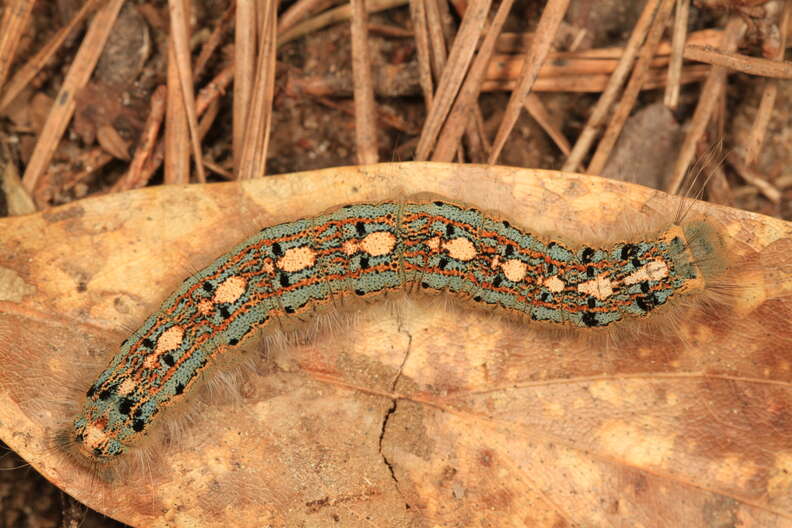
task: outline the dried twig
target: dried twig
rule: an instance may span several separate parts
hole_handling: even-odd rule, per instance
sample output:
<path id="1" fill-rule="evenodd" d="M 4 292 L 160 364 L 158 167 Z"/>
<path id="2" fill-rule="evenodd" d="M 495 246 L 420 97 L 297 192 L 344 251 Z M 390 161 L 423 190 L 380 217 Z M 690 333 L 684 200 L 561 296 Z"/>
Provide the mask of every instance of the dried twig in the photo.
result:
<path id="1" fill-rule="evenodd" d="M 414 37 L 414 33 L 407 29 L 395 25 L 375 23 L 369 22 L 367 25 L 367 29 L 369 33 L 374 33 L 395 38 L 410 38 Z"/>
<path id="2" fill-rule="evenodd" d="M 484 77 L 499 35 L 512 6 L 513 0 L 503 0 L 499 6 L 476 56 L 439 136 L 432 157 L 432 161 L 451 161 L 454 154 L 458 150 L 460 141 L 468 126 L 471 122 L 471 113 L 476 109 L 482 81 Z M 471 136 L 477 136 L 473 132 Z"/>
<path id="3" fill-rule="evenodd" d="M 439 5 L 443 0 L 422 0 L 425 7 L 428 27 L 431 58 L 432 58 L 431 65 L 434 82 L 439 82 L 445 68 L 448 52 L 444 35 L 444 21 L 439 9 Z"/>
<path id="4" fill-rule="evenodd" d="M 644 39 L 658 7 L 660 1 L 655 1 L 646 5 L 634 28 L 628 43 L 625 47 L 615 46 L 577 50 L 551 52 L 547 59 L 546 64 L 556 61 L 570 59 L 605 59 L 619 61 L 626 54 L 632 53 L 635 58 Z M 534 36 L 533 32 L 517 33 L 509 33 L 503 32 L 499 38 L 496 47 L 496 52 L 500 54 L 510 54 L 523 53 L 530 48 Z M 716 45 L 720 42 L 723 31 L 715 28 L 697 30 L 687 35 L 685 44 Z M 658 45 L 656 52 L 656 57 L 669 57 L 672 51 L 672 42 L 665 40 Z M 630 45 L 634 40 L 638 42 L 632 50 Z M 644 17 L 650 17 L 647 21 Z"/>
<path id="5" fill-rule="evenodd" d="M 433 107 L 427 116 L 419 141 L 415 160 L 427 160 L 437 139 L 437 137 L 463 81 L 474 52 L 491 4 L 491 0 L 473 0 L 469 5 L 450 52 L 446 66 L 443 70 L 438 86 Z"/>
<path id="6" fill-rule="evenodd" d="M 221 95 L 223 94 L 234 76 L 234 65 L 232 64 L 227 66 L 222 70 L 208 83 L 200 90 L 196 98 L 196 112 L 199 117 L 204 113 L 209 105 Z"/>
<path id="7" fill-rule="evenodd" d="M 664 105 L 671 109 L 675 109 L 678 105 L 680 82 L 683 58 L 683 54 L 686 38 L 690 4 L 690 0 L 676 0 L 675 17 L 673 31 L 671 59 L 668 70 L 668 82 L 665 93 L 664 100 Z"/>
<path id="8" fill-rule="evenodd" d="M 717 103 L 721 97 L 724 90 L 727 70 L 721 66 L 712 66 L 708 77 L 702 89 L 701 94 L 687 133 L 680 149 L 667 190 L 668 194 L 676 194 L 679 190 L 688 168 L 696 152 L 696 145 L 702 137 L 715 109 Z M 725 51 L 734 51 L 746 28 L 745 24 L 740 18 L 735 16 L 730 19 L 723 34 L 723 38 L 720 48 Z"/>
<path id="9" fill-rule="evenodd" d="M 232 148 L 234 169 L 238 173 L 250 107 L 251 96 L 255 74 L 256 40 L 256 0 L 237 0 L 234 57 L 234 73 L 232 131 Z"/>
<path id="10" fill-rule="evenodd" d="M 650 68 L 651 62 L 661 38 L 674 4 L 674 0 L 661 0 L 657 14 L 653 22 L 627 85 L 621 99 L 615 108 L 607 127 L 587 169 L 588 174 L 597 174 L 601 173 L 637 99 Z"/>
<path id="11" fill-rule="evenodd" d="M 233 65 L 229 65 L 223 70 L 199 92 L 196 101 L 196 112 L 199 118 L 225 90 L 233 77 Z M 139 186 L 143 186 L 160 167 L 164 159 L 165 141 L 161 139 L 157 144 L 153 151 L 145 163 L 140 175 L 137 179 Z"/>
<path id="12" fill-rule="evenodd" d="M 219 112 L 220 106 L 218 99 L 214 99 L 208 106 L 205 113 L 203 115 L 199 120 L 199 137 L 203 139 L 211 127 Z M 204 158 L 203 162 L 206 162 L 206 158 Z"/>
<path id="13" fill-rule="evenodd" d="M 469 158 L 471 162 L 481 164 L 486 163 L 487 158 L 491 149 L 491 145 L 485 133 L 484 120 L 481 109 L 477 106 L 474 114 L 469 122 L 466 132 L 467 152 Z"/>
<path id="14" fill-rule="evenodd" d="M 433 106 L 433 85 L 429 49 L 429 35 L 427 24 L 425 4 L 426 0 L 410 0 L 410 10 L 414 28 L 419 76 L 419 81 L 424 98 L 425 107 L 428 113 Z"/>
<path id="15" fill-rule="evenodd" d="M 208 62 L 212 55 L 222 42 L 224 34 L 230 29 L 236 4 L 232 2 L 219 21 L 216 25 L 210 36 L 204 44 L 198 57 L 195 62 L 193 70 L 193 77 L 196 81 L 201 78 Z"/>
<path id="16" fill-rule="evenodd" d="M 279 34 L 284 33 L 309 14 L 323 9 L 334 3 L 334 0 L 298 0 L 293 4 L 279 17 L 278 26 L 278 30 Z"/>
<path id="17" fill-rule="evenodd" d="M 2 28 L 2 34 L 0 34 L 0 90 L 2 90 L 5 81 L 14 59 L 17 47 L 29 20 L 35 1 L 36 0 L 18 0 L 9 2 L 6 6 L 3 18 L 0 22 L 0 28 Z"/>
<path id="18" fill-rule="evenodd" d="M 173 45 L 173 51 L 178 72 L 178 78 L 187 118 L 198 180 L 202 182 L 206 182 L 205 171 L 201 162 L 202 158 L 195 105 L 190 49 L 189 45 L 188 0 L 169 0 L 171 28 L 171 41 Z"/>
<path id="19" fill-rule="evenodd" d="M 610 76 L 603 74 L 595 74 L 581 75 L 575 74 L 551 77 L 539 77 L 533 87 L 533 92 L 559 92 L 582 93 L 593 93 L 602 92 L 607 88 Z M 684 67 L 680 81 L 683 84 L 702 82 L 706 79 L 709 72 L 709 67 L 701 65 Z M 664 87 L 667 81 L 667 73 L 663 70 L 650 70 L 647 75 L 641 88 L 643 90 L 653 90 Z M 486 80 L 482 86 L 482 92 L 501 91 L 512 91 L 516 85 L 516 81 L 512 79 L 504 80 Z"/>
<path id="20" fill-rule="evenodd" d="M 744 180 L 755 187 L 769 200 L 775 204 L 779 204 L 781 200 L 781 192 L 774 186 L 768 182 L 756 171 L 747 166 L 733 151 L 726 156 L 729 163 Z"/>
<path id="21" fill-rule="evenodd" d="M 617 60 L 611 59 L 582 58 L 572 57 L 561 59 L 554 63 L 550 63 L 557 58 L 551 52 L 546 62 L 540 69 L 539 77 L 551 77 L 578 74 L 611 74 L 618 65 Z M 495 55 L 487 66 L 486 79 L 518 79 L 524 63 L 524 57 L 512 55 Z M 655 55 L 651 60 L 650 64 L 651 68 L 665 68 L 669 62 L 668 56 Z"/>
<path id="22" fill-rule="evenodd" d="M 277 0 L 268 0 L 260 7 L 264 10 L 261 18 L 260 41 L 256 71 L 256 76 L 251 97 L 252 102 L 246 126 L 247 130 L 244 139 L 237 178 L 242 179 L 249 179 L 266 175 L 266 164 L 272 119 L 272 104 L 274 97 L 274 85 L 277 45 Z"/>
<path id="23" fill-rule="evenodd" d="M 82 24 L 89 14 L 93 12 L 101 0 L 90 0 L 83 4 L 79 11 L 72 18 L 67 25 L 62 28 L 32 57 L 21 67 L 0 92 L 2 96 L 0 100 L 0 113 L 4 110 L 34 78 L 58 50 L 66 39 L 76 28 Z"/>
<path id="24" fill-rule="evenodd" d="M 190 167 L 190 154 L 189 131 L 185 106 L 180 87 L 178 68 L 176 62 L 173 39 L 169 39 L 168 46 L 167 83 L 167 95 L 164 140 L 165 163 L 164 184 L 182 184 L 189 183 Z"/>
<path id="25" fill-rule="evenodd" d="M 449 2 L 442 0 L 435 0 L 434 4 L 436 7 L 439 22 L 438 26 L 441 30 L 447 47 L 451 46 L 456 37 L 456 26 L 454 18 L 451 14 Z M 467 6 L 465 9 L 457 11 L 458 18 L 463 18 L 467 11 Z"/>
<path id="26" fill-rule="evenodd" d="M 568 156 L 571 151 L 571 147 L 567 139 L 557 127 L 553 124 L 549 113 L 539 97 L 535 93 L 531 93 L 526 99 L 525 105 L 526 109 L 534 120 L 539 124 L 555 143 L 562 152 L 564 154 Z"/>
<path id="27" fill-rule="evenodd" d="M 660 0 L 648 0 L 632 33 L 617 65 L 596 105 L 593 110 L 584 128 L 573 147 L 570 155 L 563 166 L 564 171 L 576 171 L 580 166 L 596 136 L 603 125 L 624 81 L 627 77 L 659 7 Z"/>
<path id="28" fill-rule="evenodd" d="M 372 164 L 378 162 L 376 114 L 373 83 L 371 73 L 371 63 L 368 47 L 367 16 L 365 4 L 366 0 L 351 0 L 353 15 L 351 21 L 352 66 L 353 77 L 355 114 L 355 133 L 357 156 L 357 163 L 362 164 Z"/>
<path id="29" fill-rule="evenodd" d="M 724 67 L 730 70 L 742 72 L 747 74 L 771 78 L 792 79 L 792 63 L 779 60 L 771 60 L 759 57 L 748 56 L 732 52 L 720 50 L 707 46 L 687 45 L 683 54 L 686 59 Z"/>
<path id="30" fill-rule="evenodd" d="M 537 26 L 535 37 L 525 62 L 520 80 L 507 105 L 502 121 L 495 138 L 489 158 L 489 163 L 495 164 L 518 118 L 527 96 L 531 90 L 539 74 L 540 69 L 548 54 L 561 22 L 569 4 L 569 0 L 548 0 Z"/>
<path id="31" fill-rule="evenodd" d="M 4 193 L 6 199 L 8 214 L 10 216 L 15 216 L 34 213 L 36 209 L 35 205 L 30 195 L 23 185 L 16 164 L 11 161 L 11 150 L 5 142 L 0 142 L 0 160 L 5 160 L 6 162 L 0 164 L 0 193 Z"/>
<path id="32" fill-rule="evenodd" d="M 732 190 L 725 173 L 723 161 L 726 155 L 722 152 L 718 155 L 717 159 L 713 157 L 713 149 L 699 143 L 698 151 L 701 170 L 706 177 L 706 182 L 707 200 L 713 203 L 717 203 L 723 205 L 732 206 L 734 202 L 734 198 Z"/>
<path id="33" fill-rule="evenodd" d="M 352 15 L 352 10 L 351 5 L 348 4 L 326 11 L 319 15 L 302 23 L 295 25 L 280 35 L 278 42 L 278 46 L 280 46 L 302 36 L 336 23 L 340 23 L 349 20 Z M 370 0 L 366 6 L 368 12 L 371 13 L 380 11 L 407 4 L 409 0 Z"/>
<path id="34" fill-rule="evenodd" d="M 536 80 L 532 92 L 559 92 L 592 93 L 601 92 L 606 89 L 611 76 L 607 74 L 576 74 L 574 69 L 567 74 L 547 77 L 541 76 Z M 290 76 L 287 81 L 287 88 L 290 94 L 303 93 L 318 96 L 350 97 L 352 94 L 350 77 L 324 74 L 313 76 L 308 74 L 303 76 Z M 421 90 L 415 75 L 415 69 L 404 65 L 383 65 L 378 78 L 382 81 L 375 86 L 376 94 L 391 97 L 407 95 L 421 95 Z M 515 88 L 517 80 L 512 77 L 492 78 L 488 75 L 481 87 L 481 92 L 505 91 L 510 92 Z M 704 81 L 710 70 L 709 66 L 697 64 L 684 66 L 680 82 L 686 84 Z M 667 80 L 666 70 L 650 69 L 641 90 L 652 90 L 664 87 Z"/>
<path id="35" fill-rule="evenodd" d="M 27 190 L 32 193 L 50 162 L 61 138 L 75 110 L 75 96 L 86 84 L 99 58 L 117 17 L 124 0 L 110 0 L 94 17 L 64 80 L 25 171 L 23 181 Z"/>
<path id="36" fill-rule="evenodd" d="M 778 79 L 766 79 L 760 103 L 746 143 L 744 159 L 746 164 L 750 166 L 754 164 L 758 156 L 764 141 L 765 134 L 771 118 L 778 90 Z M 792 2 L 786 2 L 780 21 L 779 27 L 780 39 L 779 45 L 772 59 L 779 61 L 783 60 L 789 30 L 792 25 Z"/>
<path id="37" fill-rule="evenodd" d="M 138 144 L 134 157 L 126 174 L 116 182 L 112 190 L 120 191 L 143 187 L 147 182 L 143 177 L 143 170 L 157 143 L 157 138 L 165 112 L 165 102 L 167 94 L 167 88 L 162 84 L 152 93 L 150 101 L 150 111 Z"/>

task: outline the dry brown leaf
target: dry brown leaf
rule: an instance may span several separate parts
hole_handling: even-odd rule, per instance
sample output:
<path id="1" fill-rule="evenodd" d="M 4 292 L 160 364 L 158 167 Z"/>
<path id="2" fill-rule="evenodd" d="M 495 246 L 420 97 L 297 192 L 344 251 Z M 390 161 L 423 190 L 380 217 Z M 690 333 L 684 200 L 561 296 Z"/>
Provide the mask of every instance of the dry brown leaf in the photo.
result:
<path id="1" fill-rule="evenodd" d="M 129 143 L 122 138 L 115 128 L 109 125 L 102 125 L 97 130 L 97 140 L 104 150 L 116 158 L 129 161 Z"/>
<path id="2" fill-rule="evenodd" d="M 792 317 L 792 225 L 780 220 L 704 203 L 698 209 L 725 234 L 736 264 L 735 282 L 749 289 L 717 319 L 695 327 L 681 325 L 688 345 L 655 339 L 627 349 L 592 349 L 566 337 L 544 335 L 531 328 L 422 300 L 411 301 L 396 311 L 384 304 L 371 305 L 348 326 L 267 355 L 258 375 L 244 387 L 242 405 L 210 404 L 152 470 L 112 484 L 94 481 L 48 446 L 53 430 L 67 418 L 55 401 L 70 396 L 64 379 L 83 378 L 85 389 L 98 364 L 152 308 L 187 275 L 260 226 L 316 214 L 338 204 L 380 199 L 402 192 L 430 191 L 499 210 L 536 231 L 584 235 L 592 224 L 629 223 L 653 210 L 672 211 L 677 200 L 644 188 L 593 177 L 516 168 L 405 163 L 281 175 L 239 183 L 154 187 L 81 201 L 33 215 L 0 219 L 0 437 L 59 487 L 99 511 L 136 526 L 458 526 L 712 526 L 726 524 L 771 527 L 792 526 L 792 402 L 789 322 Z"/>
<path id="3" fill-rule="evenodd" d="M 0 192 L 3 196 L 7 210 L 9 216 L 19 215 L 33 213 L 36 209 L 34 203 L 22 184 L 20 175 L 16 165 L 13 161 L 8 145 L 0 145 Z"/>

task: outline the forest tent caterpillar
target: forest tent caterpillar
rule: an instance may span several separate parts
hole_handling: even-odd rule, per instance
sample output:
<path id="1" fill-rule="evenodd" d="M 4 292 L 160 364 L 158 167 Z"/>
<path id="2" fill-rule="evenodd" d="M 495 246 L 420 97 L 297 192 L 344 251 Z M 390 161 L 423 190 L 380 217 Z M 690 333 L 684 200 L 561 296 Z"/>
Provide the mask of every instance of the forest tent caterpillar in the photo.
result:
<path id="1" fill-rule="evenodd" d="M 120 350 L 87 391 L 85 405 L 64 438 L 92 465 L 111 462 L 146 435 L 162 411 L 187 395 L 204 369 L 255 331 L 271 332 L 294 320 L 303 320 L 346 298 L 366 300 L 399 291 L 442 293 L 544 326 L 569 327 L 591 332 L 639 320 L 706 288 L 708 273 L 719 260 L 717 235 L 703 223 L 676 224 L 640 240 L 619 242 L 606 247 L 574 246 L 532 234 L 499 217 L 442 199 L 410 200 L 346 205 L 322 215 L 267 227 L 186 280 L 134 334 L 122 343 Z"/>

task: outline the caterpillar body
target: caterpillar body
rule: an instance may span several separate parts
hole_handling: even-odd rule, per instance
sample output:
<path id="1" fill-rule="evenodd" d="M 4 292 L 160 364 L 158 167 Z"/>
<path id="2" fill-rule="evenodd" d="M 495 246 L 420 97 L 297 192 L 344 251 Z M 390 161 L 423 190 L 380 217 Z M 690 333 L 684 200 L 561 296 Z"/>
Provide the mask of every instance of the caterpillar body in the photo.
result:
<path id="1" fill-rule="evenodd" d="M 716 239 L 703 223 L 674 225 L 637 241 L 618 242 L 607 247 L 575 246 L 536 235 L 496 215 L 442 199 L 414 199 L 346 205 L 319 216 L 266 227 L 187 279 L 126 341 L 88 390 L 85 403 L 66 435 L 85 459 L 95 464 L 109 463 L 141 440 L 163 410 L 186 396 L 207 367 L 256 331 L 267 332 L 307 318 L 344 299 L 374 299 L 397 291 L 443 293 L 517 318 L 550 327 L 577 328 L 585 332 L 596 332 L 646 318 L 706 286 L 704 263 L 716 250 Z"/>

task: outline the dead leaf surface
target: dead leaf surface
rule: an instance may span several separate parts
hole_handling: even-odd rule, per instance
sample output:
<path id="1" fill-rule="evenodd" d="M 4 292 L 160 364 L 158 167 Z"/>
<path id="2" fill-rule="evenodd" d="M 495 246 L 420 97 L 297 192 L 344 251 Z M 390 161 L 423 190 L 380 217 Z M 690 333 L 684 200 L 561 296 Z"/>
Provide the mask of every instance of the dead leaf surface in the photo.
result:
<path id="1" fill-rule="evenodd" d="M 0 219 L 0 437 L 59 487 L 99 511 L 132 525 L 259 526 L 617 526 L 792 526 L 792 337 L 792 225 L 772 218 L 702 203 L 696 210 L 724 232 L 737 269 L 732 273 L 745 294 L 723 316 L 695 326 L 681 323 L 684 340 L 650 339 L 631 347 L 597 348 L 568 336 L 554 336 L 479 312 L 419 299 L 399 305 L 373 304 L 344 324 L 288 348 L 268 350 L 259 370 L 242 388 L 243 403 L 207 405 L 173 445 L 160 447 L 163 462 L 112 484 L 98 482 L 51 447 L 53 432 L 69 419 L 60 403 L 85 388 L 120 342 L 181 280 L 262 226 L 316 214 L 338 205 L 426 190 L 500 212 L 537 232 L 564 233 L 582 240 L 600 230 L 670 214 L 677 200 L 641 187 L 585 176 L 512 168 L 403 163 L 282 175 L 240 183 L 155 187 L 80 201 L 34 215 Z"/>

